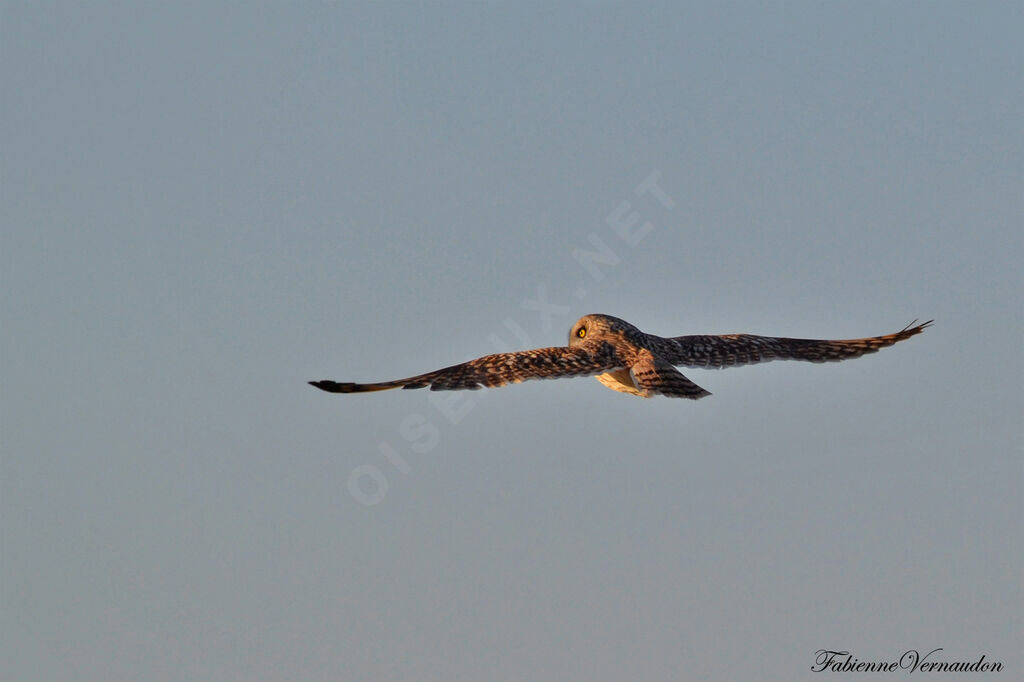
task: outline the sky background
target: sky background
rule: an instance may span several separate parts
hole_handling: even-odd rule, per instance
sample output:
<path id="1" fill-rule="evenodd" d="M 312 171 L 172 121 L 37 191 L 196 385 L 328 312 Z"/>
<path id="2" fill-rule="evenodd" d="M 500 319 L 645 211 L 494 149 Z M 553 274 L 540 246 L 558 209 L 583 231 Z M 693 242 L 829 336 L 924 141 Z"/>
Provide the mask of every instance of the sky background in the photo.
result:
<path id="1" fill-rule="evenodd" d="M 1 3 L 0 14 L 0 678 L 13 681 L 244 680 L 806 680 L 838 675 L 811 671 L 817 649 L 841 649 L 872 662 L 942 647 L 941 660 L 1002 660 L 1008 680 L 1024 667 L 1021 264 L 1024 205 L 1024 10 L 1019 3 L 539 4 Z M 631 397 L 587 380 L 537 382 L 476 393 L 389 392 L 345 397 L 315 391 L 306 380 L 379 381 L 420 373 L 506 348 L 563 345 L 571 322 L 589 312 L 611 313 L 659 335 L 742 332 L 831 339 L 893 333 L 915 318 L 937 320 L 923 335 L 859 361 L 826 365 L 784 363 L 688 375 L 715 395 L 699 402 Z M 608 219 L 650 223 L 638 244 L 627 244 Z M 579 259 L 598 244 L 614 253 L 592 273 Z M 636 190 L 652 177 L 665 196 Z"/>

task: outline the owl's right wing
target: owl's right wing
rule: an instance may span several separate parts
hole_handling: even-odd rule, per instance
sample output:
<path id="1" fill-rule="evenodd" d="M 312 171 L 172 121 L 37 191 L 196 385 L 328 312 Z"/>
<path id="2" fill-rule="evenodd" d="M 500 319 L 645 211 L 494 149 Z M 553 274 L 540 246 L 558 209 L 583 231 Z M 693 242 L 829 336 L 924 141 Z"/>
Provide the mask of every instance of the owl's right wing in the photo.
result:
<path id="1" fill-rule="evenodd" d="M 474 390 L 486 387 L 496 387 L 533 379 L 552 379 L 593 375 L 624 367 L 611 345 L 603 341 L 570 347 L 553 347 L 490 355 L 418 376 L 387 382 L 367 384 L 335 382 L 331 380 L 311 381 L 310 384 L 327 392 L 342 393 L 353 393 L 386 390 L 395 388 L 412 389 L 428 387 L 432 390 Z"/>
<path id="2" fill-rule="evenodd" d="M 931 320 L 921 324 L 913 322 L 901 331 L 888 335 L 846 340 L 823 340 L 760 336 L 747 334 L 739 334 L 712 336 L 707 335 L 685 336 L 659 339 L 656 349 L 658 356 L 675 365 L 709 368 L 723 368 L 776 360 L 797 360 L 815 362 L 841 361 L 872 353 L 918 334 L 932 324 Z"/>

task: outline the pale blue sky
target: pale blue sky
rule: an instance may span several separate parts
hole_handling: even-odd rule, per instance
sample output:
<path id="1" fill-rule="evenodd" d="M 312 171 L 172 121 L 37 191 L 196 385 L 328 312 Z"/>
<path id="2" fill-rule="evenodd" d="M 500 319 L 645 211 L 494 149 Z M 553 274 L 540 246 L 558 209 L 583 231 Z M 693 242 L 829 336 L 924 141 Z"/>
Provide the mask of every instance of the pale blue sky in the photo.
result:
<path id="1" fill-rule="evenodd" d="M 0 419 L 0 678 L 7 680 L 809 680 L 816 649 L 846 649 L 863 660 L 892 660 L 908 649 L 943 649 L 947 660 L 1003 660 L 1006 680 L 1021 668 L 1022 559 L 1021 218 L 1024 213 L 1024 12 L 1018 3 L 560 4 L 100 4 L 7 2 L 0 6 Z M 869 358 L 831 366 L 785 363 L 689 375 L 715 395 L 699 402 L 635 399 L 588 380 L 539 382 L 465 395 L 411 391 L 332 397 L 306 385 L 308 379 L 370 381 L 409 376 L 508 347 L 562 345 L 571 322 L 588 312 L 611 313 L 661 335 L 734 332 L 842 338 L 895 332 L 916 317 L 937 321 L 925 334 Z M 616 254 L 597 280 L 572 255 L 597 238 Z M 607 225 L 610 214 L 632 215 L 652 227 L 634 247 Z M 654 172 L 670 203 L 634 190 Z M 540 294 L 559 310 L 546 318 L 530 307 Z"/>

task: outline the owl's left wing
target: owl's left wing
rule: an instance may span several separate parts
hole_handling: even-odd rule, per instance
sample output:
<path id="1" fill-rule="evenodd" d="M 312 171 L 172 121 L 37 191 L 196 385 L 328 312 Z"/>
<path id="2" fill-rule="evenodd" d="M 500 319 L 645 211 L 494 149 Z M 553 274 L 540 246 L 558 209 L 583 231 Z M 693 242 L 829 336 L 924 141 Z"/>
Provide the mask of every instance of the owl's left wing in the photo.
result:
<path id="1" fill-rule="evenodd" d="M 813 362 L 839 361 L 856 358 L 902 341 L 920 333 L 932 324 L 931 320 L 921 324 L 912 323 L 899 332 L 883 336 L 844 340 L 824 340 L 758 336 L 749 334 L 683 336 L 670 338 L 657 338 L 654 344 L 658 356 L 675 365 L 710 368 L 723 368 L 776 360 L 797 360 Z"/>
<path id="2" fill-rule="evenodd" d="M 486 387 L 496 387 L 533 379 L 552 379 L 592 375 L 623 368 L 623 364 L 617 357 L 613 346 L 604 342 L 568 347 L 553 347 L 490 355 L 432 372 L 404 379 L 373 384 L 342 383 L 329 380 L 311 381 L 310 384 L 325 391 L 337 393 L 353 393 L 386 390 L 395 388 L 412 389 L 428 387 L 432 390 L 474 390 Z"/>

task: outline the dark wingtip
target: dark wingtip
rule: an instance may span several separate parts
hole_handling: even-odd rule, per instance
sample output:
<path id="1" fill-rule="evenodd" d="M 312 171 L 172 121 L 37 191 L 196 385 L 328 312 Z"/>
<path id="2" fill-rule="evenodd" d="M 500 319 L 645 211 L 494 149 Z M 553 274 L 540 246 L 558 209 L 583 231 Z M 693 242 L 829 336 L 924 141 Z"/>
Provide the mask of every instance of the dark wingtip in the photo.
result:
<path id="1" fill-rule="evenodd" d="M 322 390 L 330 392 L 332 390 L 327 386 L 332 383 L 334 383 L 329 381 L 309 381 L 308 384 Z"/>
<path id="2" fill-rule="evenodd" d="M 927 328 L 933 325 L 934 320 L 929 320 L 919 324 L 917 318 L 895 335 L 901 340 L 922 332 Z"/>
<path id="3" fill-rule="evenodd" d="M 320 381 L 310 381 L 309 384 L 317 388 L 326 392 L 337 393 L 345 393 L 352 392 L 352 384 L 339 383 L 331 380 L 322 380 Z"/>
<path id="4" fill-rule="evenodd" d="M 387 390 L 395 387 L 390 385 L 369 384 L 347 383 L 342 383 L 329 380 L 321 380 L 319 381 L 310 381 L 309 384 L 323 391 L 333 393 L 357 393 Z"/>

